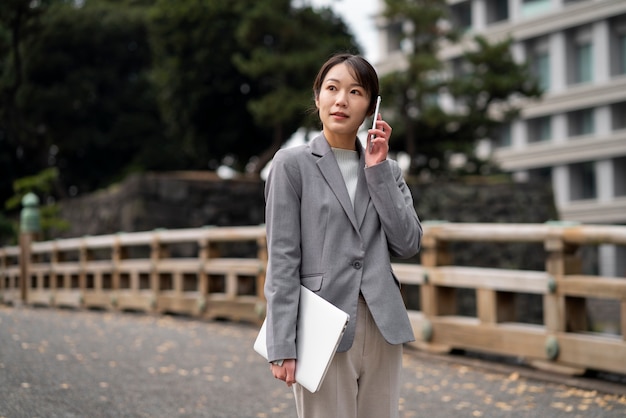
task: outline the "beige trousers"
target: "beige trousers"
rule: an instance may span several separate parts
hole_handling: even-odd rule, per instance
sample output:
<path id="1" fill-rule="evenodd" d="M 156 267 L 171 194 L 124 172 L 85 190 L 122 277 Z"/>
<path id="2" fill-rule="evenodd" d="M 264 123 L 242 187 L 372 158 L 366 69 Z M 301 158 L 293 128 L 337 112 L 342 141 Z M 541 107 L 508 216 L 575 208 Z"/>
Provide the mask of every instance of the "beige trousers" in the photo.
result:
<path id="1" fill-rule="evenodd" d="M 363 298 L 360 297 L 357 314 L 357 325 L 355 339 L 352 347 L 346 352 L 335 355 L 319 392 L 311 393 L 298 384 L 294 385 L 294 392 L 298 418 L 397 418 L 399 413 L 399 389 L 402 364 L 402 345 L 392 345 L 386 342 L 380 333 Z"/>

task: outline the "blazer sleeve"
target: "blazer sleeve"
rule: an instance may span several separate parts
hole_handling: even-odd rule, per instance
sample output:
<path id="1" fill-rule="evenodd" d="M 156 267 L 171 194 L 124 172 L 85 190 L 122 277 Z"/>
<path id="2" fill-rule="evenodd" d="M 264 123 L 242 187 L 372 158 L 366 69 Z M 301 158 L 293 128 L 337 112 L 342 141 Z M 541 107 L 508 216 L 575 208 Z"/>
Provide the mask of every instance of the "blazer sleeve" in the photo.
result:
<path id="1" fill-rule="evenodd" d="M 387 160 L 365 169 L 365 174 L 371 199 L 377 211 L 388 242 L 389 251 L 392 256 L 400 258 L 409 258 L 416 254 L 420 248 L 423 232 L 421 224 L 414 207 L 414 202 L 410 191 L 403 177 L 401 169 L 394 160 Z"/>
<path id="2" fill-rule="evenodd" d="M 267 302 L 267 339 L 268 361 L 283 359 L 297 358 L 296 345 L 296 328 L 300 289 L 300 265 L 301 257 L 300 234 L 300 209 L 301 177 L 297 162 L 292 152 L 280 151 L 274 157 L 265 188 L 266 210 L 266 229 L 268 252 L 268 259 L 264 291 Z"/>

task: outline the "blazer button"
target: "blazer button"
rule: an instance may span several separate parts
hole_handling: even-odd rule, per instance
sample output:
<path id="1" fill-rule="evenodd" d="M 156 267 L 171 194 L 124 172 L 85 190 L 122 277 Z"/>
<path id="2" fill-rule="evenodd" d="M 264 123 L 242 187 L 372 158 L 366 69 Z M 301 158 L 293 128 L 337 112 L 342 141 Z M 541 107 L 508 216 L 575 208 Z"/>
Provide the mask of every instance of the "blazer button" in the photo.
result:
<path id="1" fill-rule="evenodd" d="M 362 262 L 359 260 L 357 260 L 352 263 L 354 264 L 352 264 L 355 269 L 360 269 L 362 266 Z"/>

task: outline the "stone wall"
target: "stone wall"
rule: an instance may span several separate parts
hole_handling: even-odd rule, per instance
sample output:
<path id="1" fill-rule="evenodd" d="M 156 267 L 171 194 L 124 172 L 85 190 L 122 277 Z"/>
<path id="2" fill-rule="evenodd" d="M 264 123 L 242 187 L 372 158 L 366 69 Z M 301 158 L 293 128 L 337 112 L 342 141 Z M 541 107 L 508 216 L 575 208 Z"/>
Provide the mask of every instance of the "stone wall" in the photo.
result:
<path id="1" fill-rule="evenodd" d="M 62 217 L 70 222 L 70 229 L 61 233 L 58 237 L 69 237 L 152 230 L 158 228 L 174 229 L 200 227 L 207 225 L 224 226 L 256 225 L 264 223 L 264 206 L 263 185 L 261 181 L 244 179 L 236 180 L 224 180 L 209 172 L 174 172 L 170 173 L 150 173 L 130 176 L 120 184 L 84 197 L 66 200 L 60 203 Z"/>
<path id="2" fill-rule="evenodd" d="M 411 184 L 411 188 L 418 214 L 423 221 L 443 220 L 450 222 L 477 223 L 542 223 L 552 220 L 557 220 L 558 216 L 551 187 L 543 183 L 523 183 L 474 181 L 463 183 L 448 182 L 423 185 Z M 543 244 L 462 243 L 452 243 L 451 250 L 454 255 L 453 263 L 471 266 L 544 270 Z"/>
<path id="3" fill-rule="evenodd" d="M 62 217 L 70 222 L 71 228 L 57 237 L 68 237 L 151 230 L 157 228 L 189 228 L 207 225 L 224 226 L 255 225 L 264 223 L 264 210 L 263 181 L 245 178 L 225 180 L 210 172 L 170 172 L 132 175 L 119 184 L 83 197 L 67 200 L 60 203 Z M 453 222 L 465 222 L 540 223 L 557 218 L 551 189 L 544 184 L 525 184 L 476 182 L 475 183 L 450 183 L 410 184 L 418 214 L 423 221 L 442 220 Z"/>

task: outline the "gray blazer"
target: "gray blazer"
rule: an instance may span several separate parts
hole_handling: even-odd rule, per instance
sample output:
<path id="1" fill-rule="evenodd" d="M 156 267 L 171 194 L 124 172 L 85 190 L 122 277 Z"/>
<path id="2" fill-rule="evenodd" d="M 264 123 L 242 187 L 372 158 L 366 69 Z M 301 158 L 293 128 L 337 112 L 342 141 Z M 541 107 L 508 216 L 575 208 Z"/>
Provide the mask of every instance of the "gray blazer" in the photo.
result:
<path id="1" fill-rule="evenodd" d="M 267 301 L 267 348 L 270 361 L 297 357 L 295 338 L 300 283 L 348 313 L 351 319 L 337 352 L 347 351 L 352 345 L 355 333 L 359 292 L 363 295 L 377 325 L 385 339 L 393 345 L 415 340 L 399 289 L 400 285 L 391 268 L 390 255 L 401 258 L 411 257 L 418 252 L 422 235 L 422 227 L 413 206 L 413 199 L 396 162 L 389 160 L 365 169 L 364 151 L 359 140 L 355 141 L 361 160 L 354 209 L 333 151 L 324 136 L 320 135 L 308 144 L 278 151 L 275 156 L 265 187 L 268 252 L 268 266 L 264 291 Z"/>

